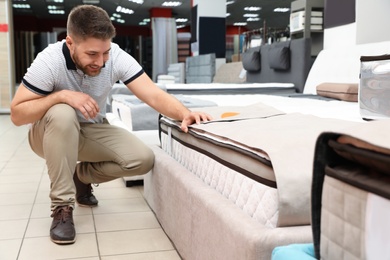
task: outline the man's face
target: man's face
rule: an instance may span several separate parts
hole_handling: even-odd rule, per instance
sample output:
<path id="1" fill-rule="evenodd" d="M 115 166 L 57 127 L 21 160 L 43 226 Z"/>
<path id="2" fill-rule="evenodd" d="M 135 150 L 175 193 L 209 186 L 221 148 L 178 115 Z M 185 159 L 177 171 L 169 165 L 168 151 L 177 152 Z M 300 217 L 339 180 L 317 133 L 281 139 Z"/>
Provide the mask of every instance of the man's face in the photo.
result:
<path id="1" fill-rule="evenodd" d="M 109 52 L 111 47 L 111 43 L 110 39 L 104 40 L 93 38 L 88 38 L 85 40 L 76 40 L 69 36 L 67 36 L 66 41 L 68 47 L 70 51 L 70 54 L 77 68 L 83 71 L 86 75 L 91 76 L 95 76 L 99 74 L 106 61 L 109 59 Z"/>

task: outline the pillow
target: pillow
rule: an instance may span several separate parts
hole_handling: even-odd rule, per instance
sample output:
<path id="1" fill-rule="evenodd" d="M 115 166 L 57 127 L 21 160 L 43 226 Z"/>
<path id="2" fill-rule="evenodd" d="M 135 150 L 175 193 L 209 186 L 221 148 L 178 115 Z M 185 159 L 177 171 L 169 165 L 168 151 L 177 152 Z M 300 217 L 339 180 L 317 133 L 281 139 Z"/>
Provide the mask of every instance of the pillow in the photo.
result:
<path id="1" fill-rule="evenodd" d="M 242 54 L 242 63 L 245 70 L 252 72 L 256 72 L 260 71 L 261 67 L 261 59 L 260 50 L 255 50 L 257 51 L 247 51 L 243 53 Z"/>
<path id="2" fill-rule="evenodd" d="M 269 65 L 271 69 L 282 70 L 288 70 L 290 67 L 290 48 L 285 46 L 281 46 L 277 47 L 274 47 L 269 50 L 268 55 L 269 61 Z"/>
<path id="3" fill-rule="evenodd" d="M 357 102 L 358 100 L 358 83 L 322 83 L 316 87 L 317 93 L 317 95 L 333 98 L 345 101 L 353 102 Z"/>

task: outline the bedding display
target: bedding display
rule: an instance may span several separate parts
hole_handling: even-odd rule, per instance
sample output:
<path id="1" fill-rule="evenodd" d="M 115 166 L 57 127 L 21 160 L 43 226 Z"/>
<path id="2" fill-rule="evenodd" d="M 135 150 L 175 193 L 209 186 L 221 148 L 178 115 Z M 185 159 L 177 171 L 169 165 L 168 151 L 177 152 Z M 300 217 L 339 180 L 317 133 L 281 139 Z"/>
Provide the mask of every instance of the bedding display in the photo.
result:
<path id="1" fill-rule="evenodd" d="M 131 95 L 116 94 L 112 96 L 112 112 L 120 118 L 130 131 L 151 130 L 158 130 L 158 120 L 159 114 L 152 108 L 140 100 L 136 96 Z M 205 100 L 188 97 L 181 95 L 175 95 L 176 98 L 188 108 L 204 107 L 217 106 L 214 102 Z"/>
<path id="2" fill-rule="evenodd" d="M 294 84 L 296 93 L 302 93 L 305 85 L 306 80 L 313 62 L 310 52 L 311 47 L 311 42 L 310 38 L 303 38 L 301 39 L 295 39 L 284 42 L 278 42 L 249 49 L 243 54 L 243 65 L 247 70 L 246 76 L 247 80 L 247 83 L 267 83 L 271 82 L 290 83 Z"/>
<path id="3" fill-rule="evenodd" d="M 387 131 L 390 127 L 390 119 L 381 121 L 374 121 L 362 125 L 358 128 L 347 128 L 342 131 L 326 132 L 318 137 L 314 161 L 314 170 L 312 192 L 312 220 L 315 251 L 317 259 L 388 259 L 390 255 L 388 248 L 388 242 L 390 238 L 390 226 L 388 220 L 390 216 L 390 144 Z"/>
<path id="4" fill-rule="evenodd" d="M 311 236 L 310 200 L 314 147 L 317 136 L 326 129 L 340 129 L 365 122 L 348 121 L 297 113 L 289 113 L 262 103 L 246 106 L 221 106 L 207 108 L 207 112 L 213 116 L 214 120 L 208 123 L 191 126 L 188 134 L 182 133 L 177 122 L 163 117 L 160 122 L 161 149 L 156 148 L 156 162 L 152 173 L 145 177 L 145 197 L 156 215 L 165 231 L 175 244 L 180 254 L 186 259 L 212 259 L 217 255 L 223 259 L 239 259 L 240 255 L 246 255 L 250 259 L 270 259 L 271 253 L 274 247 L 291 243 L 308 243 L 312 241 Z M 234 214 L 250 221 L 245 224 L 226 221 L 224 214 L 216 214 L 211 222 L 201 221 L 203 217 L 192 211 L 197 210 L 203 214 L 208 211 L 221 210 L 217 204 L 224 202 L 224 210 L 233 210 Z M 192 189 L 193 184 L 186 184 L 195 180 L 215 195 L 197 205 L 208 209 L 194 208 L 194 201 L 200 200 L 199 188 L 194 196 L 184 189 Z M 219 233 L 226 231 L 238 241 L 239 237 L 250 244 L 227 248 L 220 242 Z M 220 229 L 214 237 L 216 241 L 201 242 L 204 236 L 210 236 L 208 230 Z M 162 188 L 170 178 L 184 178 L 185 180 L 169 180 L 176 184 L 170 191 Z M 297 102 L 295 98 L 273 97 L 286 107 L 286 101 Z M 182 215 L 186 216 L 173 226 L 172 220 Z M 182 197 L 189 199 L 175 209 Z M 235 230 L 244 230 L 250 222 L 251 228 L 242 233 Z M 310 103 L 327 103 L 327 101 L 311 100 Z M 176 233 L 184 227 L 185 232 Z M 257 250 L 253 250 L 252 243 L 256 245 Z M 164 168 L 165 163 L 170 164 Z"/>
<path id="5" fill-rule="evenodd" d="M 316 254 L 326 259 L 341 259 L 345 256 L 357 259 L 368 252 L 372 252 L 382 245 L 365 231 L 380 229 L 372 224 L 378 223 L 387 230 L 386 221 L 376 219 L 379 214 L 367 216 L 367 212 L 379 205 L 388 205 L 382 199 L 386 196 L 378 182 L 372 182 L 378 187 L 374 192 L 347 182 L 343 175 L 346 171 L 344 163 L 349 166 L 358 163 L 355 158 L 360 158 L 372 167 L 375 179 L 383 169 L 383 163 L 374 163 L 361 157 L 351 156 L 344 152 L 344 142 L 354 136 L 353 144 L 361 149 L 368 146 L 376 152 L 385 153 L 388 148 L 386 119 L 381 123 L 364 121 L 361 116 L 356 91 L 359 83 L 360 55 L 376 55 L 386 53 L 390 46 L 388 42 L 322 51 L 308 73 L 312 61 L 306 52 L 310 39 L 298 39 L 292 41 L 263 46 L 259 50 L 259 67 L 254 71 L 247 71 L 245 84 L 163 84 L 169 93 L 213 103 L 208 108 L 196 107 L 213 115 L 213 122 L 191 126 L 188 134 L 182 133 L 176 122 L 164 117 L 158 122 L 161 144 L 152 147 L 155 154 L 155 164 L 153 170 L 144 177 L 144 196 L 181 256 L 185 259 L 270 259 L 273 248 L 290 244 L 314 243 Z M 136 111 L 133 103 L 119 100 L 115 102 L 123 122 L 136 116 L 130 111 Z M 355 165 L 348 174 L 364 176 Z M 346 218 L 336 218 L 341 208 Z M 133 122 L 128 122 L 126 127 L 133 130 Z M 365 128 L 373 125 L 379 132 Z M 386 210 L 382 215 L 389 219 Z M 385 145 L 381 145 L 381 140 L 386 140 Z M 331 164 L 323 164 L 325 159 Z"/>

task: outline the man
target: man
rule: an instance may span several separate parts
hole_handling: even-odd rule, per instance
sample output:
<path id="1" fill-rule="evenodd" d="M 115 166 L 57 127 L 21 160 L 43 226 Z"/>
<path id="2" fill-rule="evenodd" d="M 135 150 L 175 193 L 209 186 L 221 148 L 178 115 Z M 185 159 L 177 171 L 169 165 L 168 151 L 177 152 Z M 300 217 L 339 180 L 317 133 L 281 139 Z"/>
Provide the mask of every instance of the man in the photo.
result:
<path id="1" fill-rule="evenodd" d="M 51 241 L 60 244 L 75 243 L 76 234 L 73 222 L 73 211 L 75 200 L 81 206 L 97 206 L 98 202 L 92 192 L 91 183 L 101 183 L 125 176 L 145 174 L 153 167 L 154 156 L 151 150 L 126 130 L 109 125 L 105 117 L 105 101 L 114 83 L 120 80 L 139 98 L 162 114 L 182 121 L 181 128 L 186 133 L 190 124 L 209 120 L 210 116 L 204 113 L 190 111 L 172 96 L 159 89 L 144 72 L 141 66 L 128 54 L 111 41 L 115 34 L 115 29 L 107 13 L 99 7 L 88 5 L 83 5 L 74 8 L 69 15 L 67 25 L 67 36 L 65 40 L 50 45 L 38 55 L 23 78 L 11 104 L 11 120 L 16 125 L 32 124 L 29 134 L 30 145 L 33 151 L 46 160 L 51 186 L 50 196 L 53 221 L 50 230 Z"/>

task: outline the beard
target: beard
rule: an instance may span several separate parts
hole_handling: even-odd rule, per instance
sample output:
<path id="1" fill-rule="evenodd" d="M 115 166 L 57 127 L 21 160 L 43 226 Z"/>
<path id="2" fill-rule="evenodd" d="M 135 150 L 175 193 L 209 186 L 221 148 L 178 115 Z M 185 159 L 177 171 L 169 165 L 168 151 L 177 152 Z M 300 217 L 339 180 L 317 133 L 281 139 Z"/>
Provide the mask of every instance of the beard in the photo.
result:
<path id="1" fill-rule="evenodd" d="M 72 58 L 77 68 L 79 69 L 85 74 L 89 76 L 96 76 L 100 74 L 102 67 L 89 65 L 82 65 L 76 53 L 75 52 L 72 56 Z"/>

